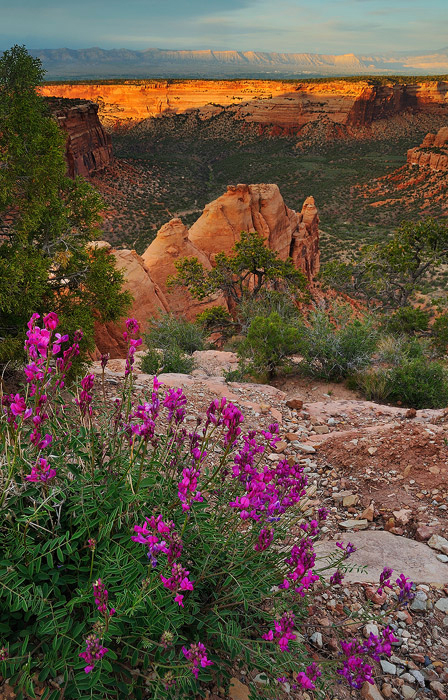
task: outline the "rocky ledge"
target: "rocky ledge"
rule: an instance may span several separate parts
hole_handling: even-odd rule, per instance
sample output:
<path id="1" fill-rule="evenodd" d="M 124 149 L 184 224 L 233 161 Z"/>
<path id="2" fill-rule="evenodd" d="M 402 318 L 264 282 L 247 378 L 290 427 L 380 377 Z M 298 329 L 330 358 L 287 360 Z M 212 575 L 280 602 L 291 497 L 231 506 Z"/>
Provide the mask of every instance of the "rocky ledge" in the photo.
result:
<path id="1" fill-rule="evenodd" d="M 407 161 L 408 165 L 415 166 L 422 168 L 428 168 L 434 171 L 444 171 L 448 170 L 448 127 L 443 127 L 435 134 L 431 133 L 427 134 L 420 146 L 408 150 L 407 155 Z"/>

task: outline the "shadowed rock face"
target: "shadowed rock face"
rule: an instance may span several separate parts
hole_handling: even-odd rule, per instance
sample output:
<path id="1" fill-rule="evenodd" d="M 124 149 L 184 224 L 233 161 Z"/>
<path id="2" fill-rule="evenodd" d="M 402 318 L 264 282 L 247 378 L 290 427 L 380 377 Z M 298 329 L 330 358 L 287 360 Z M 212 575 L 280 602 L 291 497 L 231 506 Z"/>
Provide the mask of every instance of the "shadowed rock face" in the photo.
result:
<path id="1" fill-rule="evenodd" d="M 104 169 L 112 161 L 112 148 L 110 135 L 105 132 L 98 118 L 98 105 L 91 103 L 82 103 L 64 106 L 50 102 L 50 108 L 60 127 L 67 133 L 66 150 L 67 171 L 70 178 L 79 175 L 89 178 L 93 174 Z"/>
<path id="2" fill-rule="evenodd" d="M 208 119 L 226 108 L 232 109 L 235 119 L 264 126 L 273 126 L 286 133 L 295 133 L 308 123 L 319 120 L 324 116 L 333 124 L 349 128 L 367 126 L 377 120 L 391 117 L 407 109 L 425 112 L 447 112 L 448 82 L 436 81 L 402 84 L 391 82 L 384 85 L 374 85 L 361 79 L 355 82 L 341 80 L 315 83 L 260 80 L 234 80 L 123 81 L 114 84 L 88 83 L 43 85 L 40 89 L 42 95 L 70 98 L 85 99 L 98 103 L 102 122 L 109 125 L 131 123 L 166 114 L 181 114 L 195 109 L 201 119 Z"/>
<path id="3" fill-rule="evenodd" d="M 407 151 L 407 161 L 409 165 L 428 168 L 435 171 L 443 171 L 448 170 L 448 127 L 443 127 L 435 134 L 430 133 L 426 135 L 420 147 L 415 147 Z"/>

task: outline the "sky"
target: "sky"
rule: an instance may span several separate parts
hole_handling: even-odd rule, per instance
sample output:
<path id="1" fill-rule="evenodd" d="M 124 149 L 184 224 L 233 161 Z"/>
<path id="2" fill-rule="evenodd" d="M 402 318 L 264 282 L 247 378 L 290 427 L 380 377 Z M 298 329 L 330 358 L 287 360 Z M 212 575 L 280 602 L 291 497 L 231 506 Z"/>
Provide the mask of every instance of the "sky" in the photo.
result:
<path id="1" fill-rule="evenodd" d="M 66 47 L 75 49 L 93 47 L 143 49 L 148 48 L 238 50 L 327 53 L 335 54 L 354 53 L 365 55 L 389 52 L 431 51 L 448 45 L 448 0 L 304 0 L 0 0 L 0 49 L 4 50 L 16 43 L 25 44 L 29 49 Z"/>

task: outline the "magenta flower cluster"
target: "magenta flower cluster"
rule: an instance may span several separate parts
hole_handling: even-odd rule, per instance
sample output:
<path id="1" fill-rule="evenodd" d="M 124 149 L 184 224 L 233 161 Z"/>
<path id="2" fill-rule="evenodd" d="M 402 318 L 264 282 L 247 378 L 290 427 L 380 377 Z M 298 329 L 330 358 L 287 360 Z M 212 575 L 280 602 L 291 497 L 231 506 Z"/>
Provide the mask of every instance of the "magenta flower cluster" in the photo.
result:
<path id="1" fill-rule="evenodd" d="M 126 331 L 123 332 L 123 337 L 127 344 L 127 351 L 125 367 L 125 378 L 133 373 L 133 366 L 135 362 L 135 358 L 134 356 L 137 348 L 141 346 L 143 342 L 141 338 L 134 338 L 131 336 L 136 336 L 139 332 L 140 328 L 136 319 L 132 318 L 128 318 L 126 321 Z"/>
<path id="2" fill-rule="evenodd" d="M 56 477 L 57 471 L 51 468 L 48 462 L 45 458 L 39 458 L 36 464 L 32 468 L 31 473 L 25 477 L 27 481 L 34 482 L 41 482 L 45 483 L 50 480 Z"/>
<path id="3" fill-rule="evenodd" d="M 86 639 L 86 650 L 80 653 L 79 657 L 83 659 L 86 663 L 84 670 L 88 675 L 95 667 L 96 663 L 103 658 L 103 657 L 108 651 L 108 649 L 102 645 L 101 641 L 95 634 L 91 634 Z"/>
<path id="4" fill-rule="evenodd" d="M 93 387 L 95 378 L 94 374 L 87 374 L 81 381 L 81 391 L 78 398 L 77 397 L 76 402 L 79 408 L 81 415 L 83 418 L 87 415 L 91 418 L 93 411 L 92 405 L 93 397 L 90 393 Z"/>
<path id="5" fill-rule="evenodd" d="M 160 515 L 147 518 L 142 526 L 134 525 L 134 530 L 137 534 L 130 538 L 134 541 L 148 546 L 148 557 L 153 567 L 157 567 L 159 554 L 166 554 L 168 563 L 171 564 L 171 576 L 165 577 L 162 573 L 160 576 L 163 586 L 175 594 L 174 600 L 183 608 L 183 591 L 193 591 L 193 583 L 189 578 L 189 572 L 175 561 L 182 555 L 183 545 L 181 539 L 175 530 L 173 522 L 165 522 Z M 159 538 L 162 534 L 163 539 Z"/>
<path id="6" fill-rule="evenodd" d="M 182 652 L 189 663 L 192 674 L 194 675 L 197 680 L 199 667 L 204 668 L 213 665 L 213 662 L 208 659 L 206 653 L 206 649 L 203 643 L 199 642 L 196 644 L 192 643 L 188 649 L 186 647 L 182 647 Z"/>
<path id="7" fill-rule="evenodd" d="M 276 640 L 282 652 L 289 651 L 289 642 L 294 640 L 298 637 L 293 632 L 295 616 L 290 610 L 282 615 L 281 619 L 274 622 L 274 630 L 270 629 L 268 633 L 262 635 L 262 638 L 267 641 L 272 641 Z"/>
<path id="8" fill-rule="evenodd" d="M 366 682 L 374 684 L 373 675 L 373 667 L 368 659 L 380 660 L 381 653 L 390 657 L 391 651 L 391 644 L 398 641 L 394 636 L 392 631 L 387 627 L 382 632 L 380 636 L 370 634 L 369 639 L 362 643 L 355 639 L 348 641 L 341 641 L 340 644 L 344 658 L 342 667 L 337 669 L 337 673 L 345 679 L 351 687 L 358 689 Z"/>
<path id="9" fill-rule="evenodd" d="M 312 540 L 308 537 L 304 537 L 299 544 L 293 546 L 291 552 L 290 557 L 284 561 L 288 568 L 285 578 L 278 588 L 285 589 L 289 589 L 291 585 L 298 594 L 302 597 L 315 581 L 319 578 L 312 570 L 315 563 L 316 557 Z"/>
<path id="10" fill-rule="evenodd" d="M 95 603 L 99 612 L 106 617 L 109 616 L 113 616 L 116 612 L 114 608 L 108 609 L 108 592 L 100 577 L 93 585 L 93 590 Z"/>

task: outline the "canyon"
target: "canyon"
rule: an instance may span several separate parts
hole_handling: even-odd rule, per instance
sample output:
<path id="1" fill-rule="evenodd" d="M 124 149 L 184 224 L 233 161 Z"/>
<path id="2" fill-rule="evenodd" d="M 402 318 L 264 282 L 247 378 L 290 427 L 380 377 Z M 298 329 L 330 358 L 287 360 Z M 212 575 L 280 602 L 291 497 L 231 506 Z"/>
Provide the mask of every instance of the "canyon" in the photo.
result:
<path id="1" fill-rule="evenodd" d="M 104 129 L 98 117 L 98 105 L 88 101 L 48 98 L 47 103 L 53 116 L 62 130 L 67 134 L 65 155 L 67 164 L 67 172 L 70 177 L 81 176 L 89 178 L 94 174 L 103 171 L 112 161 L 112 147 L 110 135 Z"/>
<path id="2" fill-rule="evenodd" d="M 275 251 L 281 260 L 291 257 L 296 268 L 303 271 L 310 283 L 319 269 L 319 215 L 312 196 L 306 199 L 299 213 L 286 206 L 277 185 L 271 184 L 229 186 L 226 193 L 206 206 L 203 213 L 189 230 L 179 218 L 170 221 L 160 228 L 156 237 L 140 257 L 134 250 L 112 248 L 106 241 L 93 244 L 107 249 L 115 258 L 117 268 L 124 274 L 124 288 L 130 291 L 134 298 L 131 315 L 137 319 L 145 332 L 151 319 L 167 312 L 181 314 L 192 321 L 203 310 L 212 305 L 226 305 L 226 300 L 220 295 L 204 302 L 198 302 L 182 287 L 169 288 L 167 282 L 169 277 L 176 274 L 175 262 L 182 258 L 196 257 L 206 269 L 211 269 L 215 254 L 222 251 L 230 253 L 234 245 L 240 238 L 242 231 L 256 231 L 261 234 L 270 248 Z M 123 324 L 110 323 L 96 326 L 96 346 L 100 353 L 109 353 L 113 357 L 123 357 L 126 351 L 125 343 L 122 338 Z"/>
<path id="3" fill-rule="evenodd" d="M 358 80 L 303 81 L 241 80 L 163 80 L 140 81 L 128 80 L 113 82 L 46 83 L 39 89 L 43 96 L 87 100 L 98 104 L 98 113 L 102 124 L 108 127 L 129 126 L 154 117 L 195 112 L 200 120 L 209 120 L 224 111 L 230 111 L 235 120 L 261 127 L 273 127 L 290 134 L 299 132 L 305 125 L 326 119 L 330 124 L 345 130 L 367 127 L 380 120 L 400 115 L 406 110 L 425 113 L 448 115 L 448 81 L 435 79 L 419 82 Z"/>

